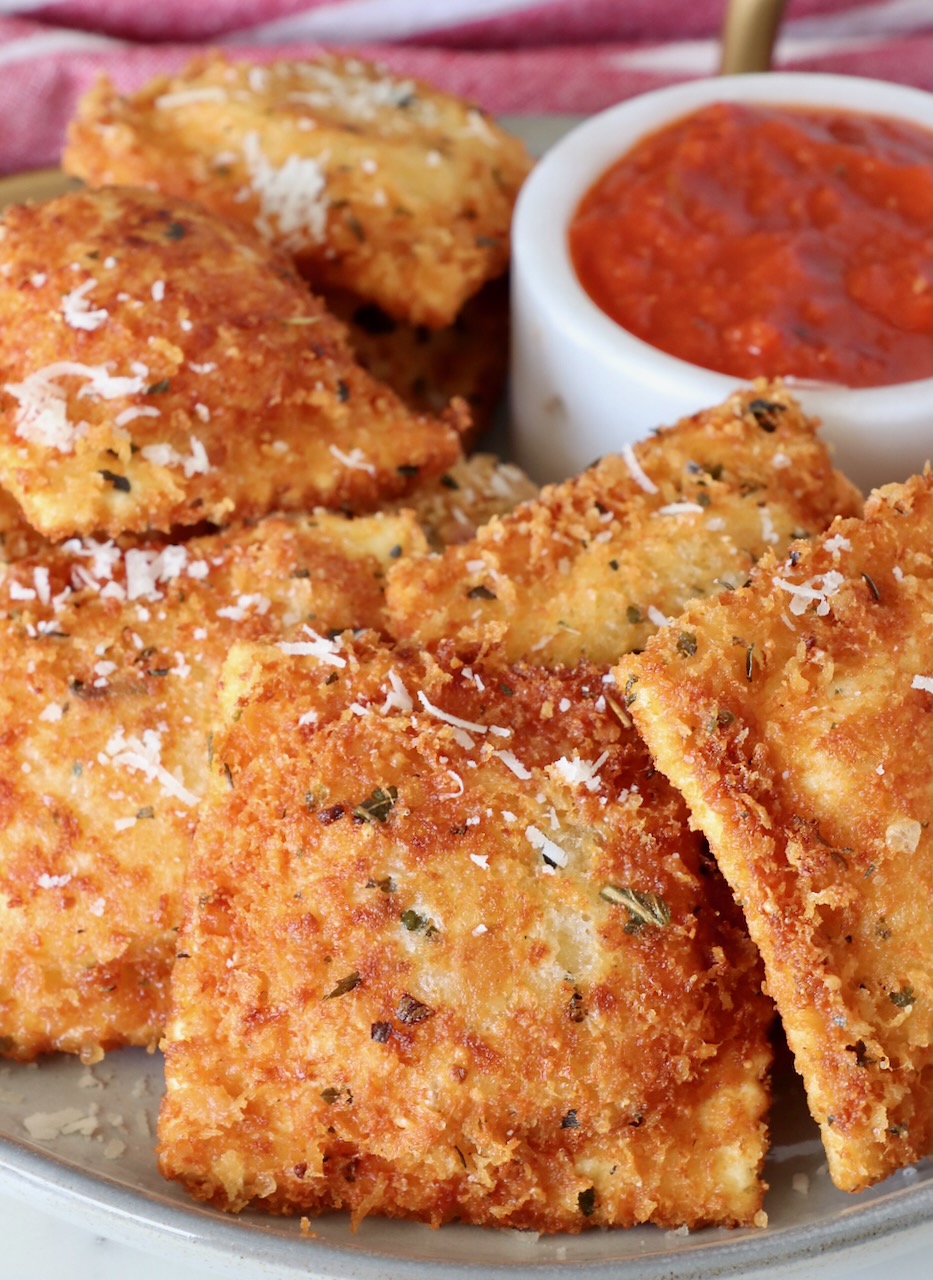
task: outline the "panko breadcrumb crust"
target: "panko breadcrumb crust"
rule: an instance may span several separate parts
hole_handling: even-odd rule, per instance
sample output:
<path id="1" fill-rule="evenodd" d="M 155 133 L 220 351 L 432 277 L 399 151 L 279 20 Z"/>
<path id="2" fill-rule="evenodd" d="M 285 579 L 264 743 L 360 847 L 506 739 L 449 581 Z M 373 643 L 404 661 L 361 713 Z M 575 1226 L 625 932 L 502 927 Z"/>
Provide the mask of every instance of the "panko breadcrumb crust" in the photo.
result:
<path id="1" fill-rule="evenodd" d="M 525 659 L 544 665 L 585 659 L 606 663 L 643 646 L 650 635 L 694 600 L 745 583 L 757 559 L 770 548 L 780 553 L 793 537 L 821 532 L 837 514 L 856 515 L 862 510 L 860 493 L 834 468 L 813 423 L 783 387 L 762 382 L 615 455 L 610 455 L 577 477 L 544 488 L 537 498 L 477 530 L 475 538 L 440 555 L 409 561 L 390 576 L 387 593 L 392 629 L 398 639 L 432 647 L 451 639 L 466 658 L 493 651 L 510 661 Z"/>
<path id="2" fill-rule="evenodd" d="M 534 668 L 442 666 L 425 654 L 393 651 L 364 636 L 351 643 L 236 646 L 223 670 L 212 774 L 189 877 L 165 1050 L 167 1086 L 159 1127 L 161 1169 L 198 1197 L 230 1211 L 252 1204 L 275 1214 L 348 1209 L 356 1223 L 369 1213 L 573 1232 L 598 1224 L 760 1224 L 771 1006 L 762 993 L 758 959 L 701 839 L 689 833 L 681 799 L 654 770 L 638 737 L 620 724 L 602 698 L 602 673 L 589 667 L 554 675 Z"/>
<path id="3" fill-rule="evenodd" d="M 453 463 L 460 454 L 458 429 L 466 425 L 465 406 L 451 408 L 449 422 L 412 412 L 355 362 L 343 327 L 310 292 L 286 259 L 267 248 L 253 231 L 226 222 L 193 204 L 148 191 L 114 188 L 71 193 L 40 205 L 7 208 L 0 238 L 0 480 L 36 528 L 53 539 L 94 532 L 115 534 L 261 516 L 273 510 L 306 510 L 316 505 L 355 510 L 374 509 Z"/>
<path id="4" fill-rule="evenodd" d="M 933 966 L 933 871 L 931 867 L 931 807 L 933 803 L 933 600 L 931 596 L 931 477 L 926 475 L 875 491 L 866 505 L 864 520 L 838 520 L 813 544 L 796 543 L 783 563 L 770 555 L 760 564 L 751 587 L 693 607 L 618 668 L 617 681 L 658 765 L 681 791 L 744 910 L 826 1147 L 832 1179 L 842 1190 L 858 1190 L 931 1153 L 931 973 Z"/>
<path id="5" fill-rule="evenodd" d="M 508 266 L 512 207 L 531 162 L 522 142 L 503 130 L 482 110 L 414 79 L 393 77 L 383 66 L 329 54 L 312 61 L 277 61 L 261 67 L 231 61 L 216 53 L 198 59 L 176 77 L 158 77 L 133 95 L 121 95 L 104 77 L 81 99 L 62 159 L 64 170 L 96 186 L 116 183 L 147 186 L 200 202 L 224 217 L 249 224 L 292 256 L 313 286 L 347 288 L 404 322 L 441 328 L 451 324 L 466 302 L 486 281 L 502 275 Z"/>
<path id="6" fill-rule="evenodd" d="M 74 540 L 0 569 L 0 1055 L 25 1060 L 53 1050 L 74 1051 L 90 1062 L 122 1043 L 154 1045 L 163 1027 L 180 915 L 182 879 L 208 771 L 210 716 L 220 664 L 233 640 L 275 637 L 299 623 L 323 629 L 382 625 L 382 576 L 391 558 L 424 545 L 412 515 L 345 519 L 330 512 L 311 517 L 271 518 L 252 527 L 172 544 L 147 542 L 122 549 L 112 543 Z"/>

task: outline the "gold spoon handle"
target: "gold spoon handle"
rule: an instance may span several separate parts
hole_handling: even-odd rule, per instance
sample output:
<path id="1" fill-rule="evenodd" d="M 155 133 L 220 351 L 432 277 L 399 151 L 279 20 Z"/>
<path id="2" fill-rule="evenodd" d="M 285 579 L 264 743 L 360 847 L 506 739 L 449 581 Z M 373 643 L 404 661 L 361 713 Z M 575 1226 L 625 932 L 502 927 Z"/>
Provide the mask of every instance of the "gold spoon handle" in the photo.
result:
<path id="1" fill-rule="evenodd" d="M 721 36 L 722 53 L 720 75 L 770 70 L 772 52 L 787 0 L 728 0 Z"/>

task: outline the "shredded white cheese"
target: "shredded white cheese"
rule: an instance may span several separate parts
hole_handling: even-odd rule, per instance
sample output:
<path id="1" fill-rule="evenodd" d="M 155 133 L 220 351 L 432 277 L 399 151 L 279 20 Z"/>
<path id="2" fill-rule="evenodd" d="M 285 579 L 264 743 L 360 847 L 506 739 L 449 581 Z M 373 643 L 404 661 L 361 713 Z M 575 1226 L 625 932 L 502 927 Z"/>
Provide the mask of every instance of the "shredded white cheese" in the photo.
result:
<path id="1" fill-rule="evenodd" d="M 357 447 L 346 453 L 334 444 L 329 444 L 329 451 L 340 463 L 352 470 L 365 471 L 372 475 L 376 475 L 376 467 L 371 463 L 367 461 L 361 449 Z"/>
<path id="2" fill-rule="evenodd" d="M 151 729 L 144 730 L 141 737 L 137 735 L 126 736 L 121 728 L 110 738 L 105 747 L 105 758 L 111 763 L 134 772 L 141 771 L 149 781 L 157 781 L 165 793 L 192 807 L 198 804 L 200 798 L 186 788 L 161 762 L 162 738 L 158 731 Z"/>
<path id="3" fill-rule="evenodd" d="M 776 576 L 772 580 L 775 585 L 793 596 L 789 606 L 791 614 L 798 616 L 804 613 L 810 603 L 816 602 L 816 613 L 820 616 L 826 616 L 830 610 L 830 598 L 836 594 L 845 580 L 842 574 L 833 569 L 825 574 L 817 574 L 808 579 L 805 583 L 797 584 Z"/>
<path id="4" fill-rule="evenodd" d="M 326 169 L 329 156 L 327 151 L 316 157 L 300 157 L 292 153 L 281 167 L 274 166 L 263 153 L 257 131 L 252 131 L 244 137 L 243 149 L 251 190 L 259 197 L 260 211 L 253 222 L 257 229 L 267 239 L 278 239 L 292 252 L 312 243 L 317 244 L 323 242 L 326 232 L 328 207 Z"/>
<path id="5" fill-rule="evenodd" d="M 141 377 L 113 377 L 106 366 L 91 366 L 71 361 L 62 361 L 48 365 L 30 374 L 21 383 L 8 383 L 3 387 L 18 403 L 16 414 L 16 433 L 21 439 L 66 453 L 72 452 L 76 441 L 87 432 L 88 424 L 82 421 L 75 423 L 68 418 L 67 394 L 56 379 L 71 377 L 83 379 L 85 384 L 78 393 L 79 398 L 87 396 L 108 400 L 138 393 L 145 386 Z"/>
<path id="6" fill-rule="evenodd" d="M 651 494 L 657 494 L 658 488 L 646 474 L 638 461 L 631 444 L 626 444 L 622 447 L 621 454 L 632 477 L 640 488 L 645 492 Z"/>
<path id="7" fill-rule="evenodd" d="M 685 514 L 703 514 L 704 509 L 700 504 L 689 501 L 680 501 L 678 502 L 673 502 L 659 508 L 654 512 L 654 516 L 673 516 Z"/>
<path id="8" fill-rule="evenodd" d="M 504 764 L 521 780 L 527 780 L 533 777 L 531 773 L 517 758 L 511 751 L 505 750 L 497 750 L 492 753 L 504 762 Z"/>
<path id="9" fill-rule="evenodd" d="M 347 666 L 347 659 L 341 655 L 339 641 L 326 638 L 306 625 L 301 629 L 310 639 L 303 641 L 279 642 L 278 647 L 284 654 L 298 656 L 311 656 L 322 662 L 341 668 Z"/>
<path id="10" fill-rule="evenodd" d="M 912 678 L 911 687 L 925 691 L 929 693 L 933 694 L 933 677 L 917 674 Z"/>
<path id="11" fill-rule="evenodd" d="M 109 312 L 105 309 L 92 309 L 87 294 L 96 287 L 97 281 L 91 278 L 62 297 L 61 310 L 66 323 L 75 330 L 94 331 L 108 320 Z"/>
<path id="12" fill-rule="evenodd" d="M 604 751 L 595 761 L 588 760 L 577 757 L 570 759 L 563 757 L 554 762 L 553 767 L 569 785 L 583 785 L 588 791 L 595 791 L 602 785 L 597 773 L 608 758 L 608 751 Z"/>
<path id="13" fill-rule="evenodd" d="M 531 845 L 538 850 L 550 861 L 561 867 L 565 867 L 569 860 L 567 853 L 562 849 L 534 825 L 527 825 L 524 834 Z"/>

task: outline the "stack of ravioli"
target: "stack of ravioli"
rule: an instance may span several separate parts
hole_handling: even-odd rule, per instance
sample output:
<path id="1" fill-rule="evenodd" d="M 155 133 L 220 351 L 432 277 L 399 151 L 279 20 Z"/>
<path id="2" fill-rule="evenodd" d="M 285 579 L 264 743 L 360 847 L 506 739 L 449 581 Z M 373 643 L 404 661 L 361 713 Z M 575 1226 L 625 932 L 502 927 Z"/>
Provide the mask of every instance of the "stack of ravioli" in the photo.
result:
<path id="1" fill-rule="evenodd" d="M 213 57 L 128 99 L 101 83 L 83 103 L 66 152 L 67 169 L 92 185 L 43 205 L 8 210 L 0 239 L 0 499 L 3 690 L 0 694 L 0 1051 L 16 1059 L 162 1043 L 167 1071 L 158 1147 L 162 1171 L 217 1207 L 312 1215 L 329 1210 L 573 1232 L 592 1226 L 763 1225 L 772 1020 L 777 1006 L 838 1186 L 856 1191 L 930 1151 L 931 474 L 861 499 L 782 386 L 760 383 L 540 493 L 514 468 L 465 451 L 501 390 L 509 215 L 528 161 L 521 147 L 475 108 L 351 58 L 250 67 Z"/>

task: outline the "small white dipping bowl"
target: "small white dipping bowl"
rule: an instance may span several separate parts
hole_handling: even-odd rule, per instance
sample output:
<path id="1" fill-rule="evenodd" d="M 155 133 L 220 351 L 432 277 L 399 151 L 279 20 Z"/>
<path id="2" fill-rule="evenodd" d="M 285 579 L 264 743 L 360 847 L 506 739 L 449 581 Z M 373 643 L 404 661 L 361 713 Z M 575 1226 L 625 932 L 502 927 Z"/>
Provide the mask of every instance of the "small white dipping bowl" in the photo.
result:
<path id="1" fill-rule="evenodd" d="M 933 95 L 915 89 L 859 78 L 818 74 L 765 73 L 695 81 L 639 96 L 597 115 L 571 131 L 542 158 L 521 190 L 513 223 L 511 402 L 512 451 L 517 462 L 539 481 L 555 480 L 579 471 L 599 457 L 645 436 L 651 429 L 716 404 L 747 381 L 701 368 L 658 350 L 626 331 L 599 309 L 580 285 L 570 258 L 567 231 L 582 197 L 604 172 L 643 137 L 709 103 L 720 101 L 764 101 L 796 106 L 822 106 L 902 119 L 933 129 Z M 822 436 L 834 446 L 835 463 L 865 490 L 918 471 L 933 451 L 933 378 L 876 388 L 857 389 L 787 380 L 807 411 L 823 421 Z"/>

